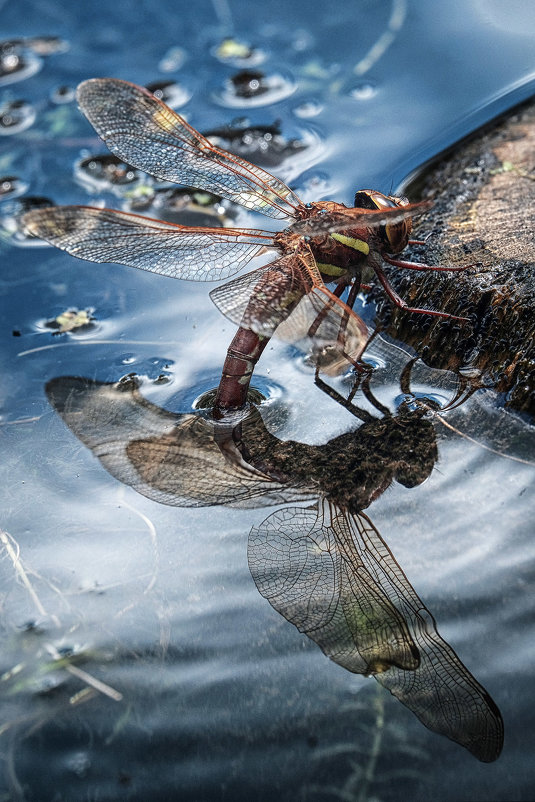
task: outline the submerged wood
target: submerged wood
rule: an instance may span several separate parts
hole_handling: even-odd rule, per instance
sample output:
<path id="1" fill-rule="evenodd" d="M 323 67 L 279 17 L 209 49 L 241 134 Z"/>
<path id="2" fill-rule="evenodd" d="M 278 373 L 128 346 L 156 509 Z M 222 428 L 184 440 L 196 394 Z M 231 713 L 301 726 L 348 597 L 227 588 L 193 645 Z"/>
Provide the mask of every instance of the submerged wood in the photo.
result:
<path id="1" fill-rule="evenodd" d="M 476 386 L 492 387 L 505 407 L 535 417 L 534 346 L 535 323 L 535 99 L 486 127 L 456 147 L 402 188 L 412 200 L 432 198 L 434 205 L 419 222 L 414 236 L 427 240 L 425 246 L 413 246 L 413 260 L 440 265 L 478 264 L 460 273 L 448 274 L 390 269 L 389 275 L 392 285 L 412 306 L 433 308 L 469 317 L 472 322 L 463 325 L 398 310 L 377 290 L 372 294 L 378 308 L 378 318 L 392 335 L 408 343 L 432 366 L 460 371 Z"/>

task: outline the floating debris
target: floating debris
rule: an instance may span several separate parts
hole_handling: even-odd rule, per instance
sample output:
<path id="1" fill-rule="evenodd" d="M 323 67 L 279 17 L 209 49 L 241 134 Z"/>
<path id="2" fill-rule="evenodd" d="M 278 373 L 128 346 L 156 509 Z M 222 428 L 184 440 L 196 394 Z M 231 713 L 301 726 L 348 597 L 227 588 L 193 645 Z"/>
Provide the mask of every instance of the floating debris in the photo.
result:
<path id="1" fill-rule="evenodd" d="M 40 70 L 43 62 L 41 56 L 47 56 L 53 54 L 66 52 L 69 46 L 66 41 L 54 36 L 19 38 L 0 41 L 0 86 L 7 85 L 30 77 Z"/>
<path id="2" fill-rule="evenodd" d="M 51 94 L 51 99 L 53 103 L 58 104 L 64 104 L 72 102 L 75 100 L 75 89 L 72 87 L 67 85 L 63 85 L 56 88 Z"/>
<path id="3" fill-rule="evenodd" d="M 257 70 L 246 69 L 239 72 L 226 81 L 223 91 L 215 95 L 215 100 L 229 107 L 239 107 L 265 105 L 277 102 L 289 96 L 295 91 L 296 87 L 294 82 L 280 74 L 273 74 L 268 76 Z"/>
<path id="4" fill-rule="evenodd" d="M 38 72 L 42 66 L 42 59 L 30 52 L 24 52 L 21 46 L 17 45 L 18 40 L 14 41 L 0 41 L 0 86 L 4 86 L 22 80 L 31 76 Z"/>
<path id="5" fill-rule="evenodd" d="M 232 217 L 230 204 L 218 196 L 209 192 L 187 187 L 160 187 L 144 185 L 139 193 L 135 190 L 128 198 L 126 207 L 129 211 L 146 214 L 150 216 L 156 215 L 169 222 L 192 226 L 222 226 Z"/>
<path id="6" fill-rule="evenodd" d="M 191 97 L 191 93 L 175 81 L 170 81 L 163 80 L 149 83 L 145 87 L 158 98 L 172 108 L 177 108 L 188 102 Z"/>
<path id="7" fill-rule="evenodd" d="M 281 134 L 280 120 L 271 125 L 251 125 L 246 118 L 239 118 L 228 125 L 207 131 L 203 133 L 213 144 L 262 166 L 274 166 L 278 165 L 287 158 L 306 149 L 308 144 L 296 139 L 286 140 Z"/>
<path id="8" fill-rule="evenodd" d="M 0 106 L 0 136 L 11 135 L 21 132 L 31 126 L 35 120 L 36 114 L 35 110 L 31 104 L 22 100 L 13 100 L 5 103 Z"/>
<path id="9" fill-rule="evenodd" d="M 234 92 L 237 97 L 247 98 L 256 97 L 269 91 L 269 86 L 263 73 L 259 71 L 243 70 L 235 75 L 230 79 Z"/>
<path id="10" fill-rule="evenodd" d="M 3 200 L 7 198 L 14 198 L 23 194 L 28 189 L 28 183 L 15 176 L 5 176 L 0 178 L 0 200 Z"/>
<path id="11" fill-rule="evenodd" d="M 44 326 L 49 329 L 54 329 L 53 334 L 57 335 L 69 332 L 74 332 L 87 331 L 95 328 L 93 313 L 94 309 L 85 309 L 79 310 L 76 308 L 69 308 L 54 318 L 45 322 Z"/>
<path id="12" fill-rule="evenodd" d="M 242 65 L 246 65 L 250 66 L 260 64 L 265 58 L 265 54 L 260 50 L 253 47 L 248 44 L 230 37 L 224 39 L 221 43 L 212 49 L 212 54 L 219 60 L 225 63 L 231 63 L 238 66 Z"/>
<path id="13" fill-rule="evenodd" d="M 119 158 L 111 154 L 87 155 L 76 163 L 74 169 L 75 180 L 85 188 L 92 192 L 116 191 L 125 187 L 130 187 L 143 179 L 148 179 L 145 175 Z"/>
<path id="14" fill-rule="evenodd" d="M 46 242 L 27 231 L 21 220 L 24 214 L 35 209 L 44 208 L 48 208 L 55 205 L 53 201 L 45 196 L 26 196 L 15 199 L 15 195 L 3 202 L 1 207 L 2 213 L 0 216 L 0 236 L 4 239 L 9 240 L 10 244 L 20 247 L 47 246 Z"/>

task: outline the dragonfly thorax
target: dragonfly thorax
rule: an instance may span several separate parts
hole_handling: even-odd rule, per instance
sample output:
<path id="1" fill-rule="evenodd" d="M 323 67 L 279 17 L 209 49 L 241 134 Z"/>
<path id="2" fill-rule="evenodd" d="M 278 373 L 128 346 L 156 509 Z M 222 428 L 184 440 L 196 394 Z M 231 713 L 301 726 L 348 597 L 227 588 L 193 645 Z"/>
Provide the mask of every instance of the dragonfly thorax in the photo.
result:
<path id="1" fill-rule="evenodd" d="M 310 245 L 320 272 L 331 280 L 347 273 L 353 275 L 360 267 L 370 252 L 367 233 L 365 229 L 343 232 L 335 232 L 323 238 L 321 242 L 310 241 Z"/>
<path id="2" fill-rule="evenodd" d="M 306 208 L 307 215 L 300 219 L 306 220 L 307 227 L 306 234 L 306 240 L 313 254 L 319 270 L 329 282 L 347 273 L 352 274 L 358 269 L 370 252 L 370 232 L 363 226 L 334 231 L 330 231 L 324 226 L 326 219 L 335 218 L 351 210 L 344 204 L 331 201 L 322 201 L 308 204 Z M 304 229 L 301 224 L 300 230 L 303 236 Z"/>

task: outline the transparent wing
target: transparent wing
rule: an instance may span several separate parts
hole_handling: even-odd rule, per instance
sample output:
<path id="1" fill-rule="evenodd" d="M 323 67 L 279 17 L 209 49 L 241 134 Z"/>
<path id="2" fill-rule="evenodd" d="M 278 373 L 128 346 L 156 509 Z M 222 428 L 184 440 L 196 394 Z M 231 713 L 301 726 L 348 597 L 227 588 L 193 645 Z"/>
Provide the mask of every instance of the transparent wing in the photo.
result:
<path id="1" fill-rule="evenodd" d="M 331 659 L 355 673 L 371 674 L 418 717 L 425 726 L 461 744 L 482 761 L 489 762 L 498 758 L 503 743 L 503 721 L 495 703 L 439 635 L 433 618 L 410 584 L 394 557 L 367 516 L 347 514 L 328 501 L 320 501 L 316 507 L 284 509 L 274 513 L 249 535 L 249 566 L 258 589 L 274 608 L 317 643 Z"/>
<path id="2" fill-rule="evenodd" d="M 356 362 L 364 350 L 368 337 L 367 328 L 359 316 L 325 287 L 310 249 L 305 243 L 301 243 L 298 250 L 282 257 L 278 260 L 212 290 L 210 296 L 217 307 L 224 315 L 238 325 L 250 329 L 263 336 L 269 337 L 273 334 L 284 341 L 297 344 L 306 349 L 312 346 L 320 361 L 328 350 L 341 356 L 343 367 L 347 369 L 347 362 Z"/>
<path id="3" fill-rule="evenodd" d="M 386 670 L 391 664 L 413 671 L 418 665 L 418 651 L 402 616 L 382 589 L 354 549 L 349 557 L 337 538 L 336 524 L 324 516 L 321 503 L 309 508 L 286 508 L 273 513 L 258 527 L 251 530 L 248 547 L 249 568 L 259 591 L 277 611 L 318 644 L 328 657 L 352 672 L 367 675 Z"/>
<path id="4" fill-rule="evenodd" d="M 211 291 L 210 296 L 215 305 L 228 319 L 244 328 L 250 329 L 263 336 L 270 337 L 282 321 L 287 318 L 291 311 L 303 296 L 314 288 L 314 280 L 295 253 L 283 256 L 276 261 L 233 280 Z"/>
<path id="5" fill-rule="evenodd" d="M 393 225 L 423 212 L 432 206 L 431 201 L 423 201 L 418 203 L 410 204 L 402 207 L 377 210 L 370 210 L 358 208 L 348 208 L 343 212 L 330 212 L 319 208 L 317 212 L 303 219 L 293 222 L 290 227 L 291 231 L 300 235 L 312 237 L 330 233 L 349 231 L 354 228 L 377 228 L 384 225 Z"/>
<path id="6" fill-rule="evenodd" d="M 217 148 L 148 90 L 118 79 L 104 78 L 85 81 L 78 86 L 77 97 L 81 109 L 111 151 L 130 164 L 162 179 L 194 186 L 225 197 L 253 211 L 258 211 L 268 216 L 280 219 L 291 217 L 302 204 L 299 198 L 281 181 L 265 171 L 238 157 Z"/>
<path id="7" fill-rule="evenodd" d="M 296 345 L 302 350 L 310 354 L 314 362 L 324 374 L 335 376 L 348 370 L 348 366 L 359 364 L 369 339 L 369 334 L 365 323 L 358 315 L 324 286 L 316 286 L 302 298 L 289 315 L 278 327 L 274 333 L 277 338 Z"/>
<path id="8" fill-rule="evenodd" d="M 367 516 L 361 513 L 357 516 L 345 516 L 345 543 L 358 555 L 378 584 L 404 617 L 419 651 L 420 663 L 416 670 L 408 672 L 394 666 L 376 676 L 377 680 L 414 713 L 424 725 L 462 745 L 483 762 L 492 762 L 499 756 L 503 743 L 503 721 L 499 710 L 487 691 L 478 683 L 451 648 L 439 635 L 434 618 L 413 589 L 392 554 Z"/>
<path id="9" fill-rule="evenodd" d="M 265 247 L 273 243 L 270 233 L 252 229 L 191 228 L 119 211 L 80 206 L 58 206 L 33 210 L 24 215 L 23 224 L 28 232 L 80 258 L 95 262 L 111 262 L 139 268 L 175 278 L 200 281 L 212 281 L 226 278 L 236 273 Z"/>

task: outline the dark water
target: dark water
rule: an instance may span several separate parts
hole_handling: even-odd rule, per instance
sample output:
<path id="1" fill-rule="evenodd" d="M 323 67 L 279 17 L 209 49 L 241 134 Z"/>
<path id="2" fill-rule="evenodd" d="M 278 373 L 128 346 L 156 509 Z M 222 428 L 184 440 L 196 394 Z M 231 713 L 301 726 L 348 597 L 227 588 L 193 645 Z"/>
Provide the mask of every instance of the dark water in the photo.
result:
<path id="1" fill-rule="evenodd" d="M 273 609 L 258 592 L 247 564 L 248 535 L 279 509 L 314 503 L 311 491 L 266 510 L 262 495 L 251 508 L 167 506 L 139 493 L 110 474 L 53 409 L 44 385 L 62 375 L 109 383 L 135 372 L 143 398 L 174 413 L 191 413 L 193 400 L 216 384 L 233 327 L 210 305 L 207 285 L 173 281 L 123 267 L 85 263 L 50 248 L 20 246 L 11 236 L 20 197 L 47 196 L 58 203 L 96 203 L 127 208 L 133 197 L 124 186 L 81 185 L 74 176 L 77 161 L 104 149 L 66 91 L 88 77 L 110 75 L 143 84 L 168 78 L 178 82 L 185 102 L 180 108 L 194 126 L 207 131 L 243 116 L 253 125 L 280 123 L 282 135 L 308 145 L 269 169 L 289 182 L 304 199 L 333 198 L 350 204 L 355 188 L 369 185 L 387 192 L 429 157 L 533 92 L 535 19 L 529 4 L 393 2 L 342 2 L 332 11 L 317 3 L 31 3 L 21 0 L 0 5 L 3 39 L 52 35 L 70 44 L 43 56 L 27 43 L 21 51 L 32 75 L 0 86 L 0 103 L 23 100 L 21 129 L 0 138 L 0 174 L 18 177 L 24 195 L 1 200 L 2 440 L 2 552 L 0 589 L 2 628 L 0 750 L 3 761 L 0 799 L 57 800 L 214 800 L 331 799 L 380 800 L 528 800 L 533 798 L 533 439 L 533 427 L 498 408 L 491 393 L 479 393 L 444 418 L 456 431 L 433 419 L 439 457 L 426 483 L 410 488 L 397 481 L 366 510 L 447 643 L 499 707 L 505 726 L 505 746 L 496 763 L 482 764 L 459 745 L 431 732 L 375 681 L 345 671 Z M 255 383 L 269 399 L 261 412 L 275 437 L 319 446 L 359 426 L 358 420 L 314 386 L 312 370 L 295 350 L 274 341 L 262 357 Z M 267 93 L 251 102 L 235 97 L 224 83 L 244 65 L 217 59 L 217 48 L 226 34 L 262 50 L 257 67 L 272 79 Z M 400 373 L 410 357 L 393 344 L 377 345 L 374 393 L 393 411 L 400 405 Z M 456 391 L 453 377 L 440 377 L 418 366 L 410 389 L 446 403 Z M 72 307 L 91 311 L 94 326 L 56 335 L 44 324 Z M 228 208 L 239 224 L 265 227 L 265 221 Z M 189 483 L 191 497 L 210 473 L 199 471 Z M 104 415 L 91 419 L 101 438 L 109 423 Z M 176 483 L 183 491 L 188 475 L 179 461 Z M 141 176 L 136 197 L 150 193 L 150 180 Z M 342 485 L 349 479 L 339 465 L 329 469 Z M 358 402 L 380 417 L 359 394 Z"/>

